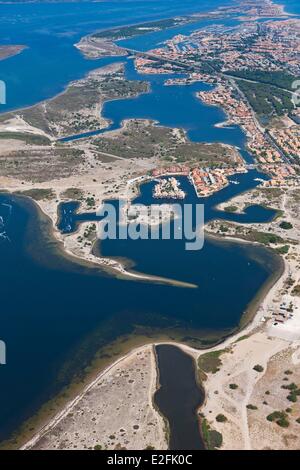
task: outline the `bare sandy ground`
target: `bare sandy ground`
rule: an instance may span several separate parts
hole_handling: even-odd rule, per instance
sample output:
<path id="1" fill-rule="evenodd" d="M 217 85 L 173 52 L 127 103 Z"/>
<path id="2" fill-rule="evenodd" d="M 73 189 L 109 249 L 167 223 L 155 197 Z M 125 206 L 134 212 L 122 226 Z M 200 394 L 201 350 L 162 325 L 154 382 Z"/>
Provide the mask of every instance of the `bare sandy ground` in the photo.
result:
<path id="1" fill-rule="evenodd" d="M 274 449 L 278 450 L 295 449 L 300 449 L 300 423 L 297 422 L 300 416 L 300 405 L 298 401 L 295 403 L 290 402 L 287 398 L 289 391 L 281 387 L 291 383 L 300 384 L 300 368 L 298 363 L 292 359 L 299 355 L 300 350 L 299 341 L 279 352 L 270 359 L 266 371 L 258 381 L 250 397 L 250 402 L 258 407 L 257 411 L 248 410 L 248 419 L 249 433 L 251 437 L 251 444 L 253 449 Z M 289 424 L 288 428 L 280 428 L 276 423 L 267 421 L 265 417 L 275 410 L 282 411 L 290 410 L 286 414 Z M 292 371 L 292 374 L 287 375 L 285 371 Z"/>
<path id="2" fill-rule="evenodd" d="M 281 277 L 264 298 L 252 323 L 242 332 L 228 340 L 215 350 L 227 349 L 221 357 L 222 365 L 217 373 L 208 373 L 204 385 L 206 392 L 206 401 L 202 411 L 212 428 L 220 432 L 223 437 L 222 449 L 300 449 L 299 423 L 295 420 L 300 417 L 300 407 L 298 402 L 292 403 L 287 399 L 288 391 L 281 388 L 282 384 L 293 382 L 300 386 L 299 348 L 300 342 L 300 317 L 299 298 L 293 290 L 299 283 L 300 250 L 299 245 L 300 235 L 298 193 L 300 189 L 294 188 L 282 194 L 275 192 L 270 199 L 271 193 L 260 189 L 240 195 L 221 205 L 220 209 L 230 205 L 235 205 L 240 213 L 250 203 L 263 204 L 282 210 L 282 217 L 268 224 L 251 224 L 246 226 L 266 232 L 270 231 L 280 236 L 292 239 L 295 244 L 290 245 L 289 253 L 284 256 L 285 269 Z M 293 304 L 293 317 L 276 325 L 274 319 L 286 295 Z M 274 422 L 267 421 L 267 416 L 275 411 L 285 412 L 289 423 L 287 429 Z M 291 223 L 294 227 L 288 231 L 278 227 L 283 218 Z M 217 414 L 222 414 L 228 419 L 222 423 L 216 421 Z M 257 372 L 252 368 L 259 363 L 263 368 L 263 372 Z M 292 371 L 289 377 L 283 373 L 287 370 Z M 236 388 L 230 388 L 230 384 L 236 384 Z M 245 339 L 237 341 L 241 337 Z M 251 405 L 252 409 L 246 407 Z"/>
<path id="3" fill-rule="evenodd" d="M 167 449 L 166 433 L 164 420 L 153 406 L 153 395 L 156 389 L 157 377 L 155 359 L 152 346 L 148 345 L 137 349 L 120 359 L 102 373 L 74 400 L 29 442 L 22 449 L 93 449 L 100 445 L 102 449 L 144 449 L 150 446 L 156 449 Z"/>

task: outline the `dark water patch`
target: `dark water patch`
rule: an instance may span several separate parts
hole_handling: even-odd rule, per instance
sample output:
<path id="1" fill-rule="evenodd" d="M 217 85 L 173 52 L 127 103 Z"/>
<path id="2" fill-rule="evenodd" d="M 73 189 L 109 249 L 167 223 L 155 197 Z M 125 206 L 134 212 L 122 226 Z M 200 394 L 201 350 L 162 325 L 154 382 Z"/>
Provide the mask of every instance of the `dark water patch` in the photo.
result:
<path id="1" fill-rule="evenodd" d="M 204 445 L 199 428 L 199 421 L 197 417 L 197 410 L 204 400 L 204 392 L 197 383 L 195 363 L 193 359 L 176 346 L 163 344 L 156 346 L 156 350 L 159 374 L 159 381 L 160 387 L 156 392 L 154 398 L 155 403 L 163 415 L 168 420 L 170 434 L 169 439 L 169 448 L 172 450 L 195 450 L 204 449 Z"/>
<path id="2" fill-rule="evenodd" d="M 0 416 L 1 424 L 0 439 L 4 439 L 9 433 L 72 380 L 73 376 L 87 367 L 97 351 L 124 335 L 135 335 L 137 330 L 165 332 L 174 332 L 169 336 L 175 336 L 176 331 L 187 338 L 197 338 L 199 348 L 202 340 L 207 340 L 205 331 L 214 332 L 214 341 L 238 328 L 241 316 L 259 289 L 270 277 L 270 267 L 263 261 L 270 256 L 268 250 L 259 247 L 254 251 L 261 261 L 251 260 L 251 250 L 236 244 L 220 244 L 208 241 L 199 256 L 185 257 L 183 247 L 168 244 L 164 247 L 151 245 L 119 246 L 120 253 L 135 260 L 138 270 L 153 272 L 157 269 L 167 277 L 174 277 L 196 284 L 199 288 L 192 289 L 113 278 L 97 267 L 65 255 L 61 244 L 53 239 L 51 221 L 38 211 L 36 205 L 27 198 L 1 194 L 0 199 L 1 233 L 5 232 L 6 239 L 1 239 L 0 248 L 1 263 L 0 268 L 1 303 L 0 329 L 2 338 L 7 344 L 8 365 L 0 368 L 1 384 L 0 393 Z"/>

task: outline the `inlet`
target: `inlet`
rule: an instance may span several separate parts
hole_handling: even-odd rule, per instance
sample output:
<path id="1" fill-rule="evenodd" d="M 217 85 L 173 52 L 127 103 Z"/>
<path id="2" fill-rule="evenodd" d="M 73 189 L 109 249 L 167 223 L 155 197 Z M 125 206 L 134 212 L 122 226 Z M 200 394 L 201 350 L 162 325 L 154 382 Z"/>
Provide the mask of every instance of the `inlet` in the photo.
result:
<path id="1" fill-rule="evenodd" d="M 204 450 L 205 446 L 201 435 L 199 421 L 197 417 L 197 410 L 204 400 L 204 392 L 198 384 L 196 378 L 196 370 L 193 358 L 174 345 L 165 344 L 156 346 L 157 363 L 159 374 L 159 387 L 154 396 L 154 401 L 159 410 L 169 423 L 170 436 L 169 437 L 169 450 Z"/>

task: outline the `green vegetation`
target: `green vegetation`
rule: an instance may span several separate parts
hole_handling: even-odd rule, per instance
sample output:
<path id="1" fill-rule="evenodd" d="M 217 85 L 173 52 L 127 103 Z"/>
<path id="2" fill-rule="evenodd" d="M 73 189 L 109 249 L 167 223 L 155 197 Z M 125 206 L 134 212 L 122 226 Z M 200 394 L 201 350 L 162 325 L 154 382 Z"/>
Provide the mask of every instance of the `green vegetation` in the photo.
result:
<path id="1" fill-rule="evenodd" d="M 291 391 L 287 397 L 288 400 L 294 403 L 297 402 L 298 396 L 300 396 L 300 389 L 297 384 L 296 384 L 293 382 L 287 385 L 282 385 L 281 388 L 284 389 Z"/>
<path id="2" fill-rule="evenodd" d="M 235 229 L 237 237 L 251 242 L 255 242 L 260 243 L 267 246 L 272 245 L 280 244 L 284 244 L 287 242 L 283 238 L 271 232 L 261 232 L 256 230 L 252 228 L 243 228 L 237 227 L 232 224 L 223 222 L 219 227 L 219 231 L 222 233 L 228 232 L 230 228 Z"/>
<path id="3" fill-rule="evenodd" d="M 281 418 L 275 422 L 281 427 L 282 427 L 286 428 L 289 427 L 289 421 L 285 418 Z"/>
<path id="4" fill-rule="evenodd" d="M 205 443 L 206 448 L 209 450 L 214 450 L 221 447 L 223 441 L 222 434 L 216 431 L 211 429 L 209 424 L 205 418 L 201 418 L 201 430 L 203 439 Z"/>
<path id="5" fill-rule="evenodd" d="M 295 383 L 291 383 L 287 385 L 282 385 L 281 387 L 282 389 L 286 389 L 292 391 L 294 391 L 298 389 L 297 385 Z"/>
<path id="6" fill-rule="evenodd" d="M 287 401 L 288 400 L 293 403 L 296 403 L 297 401 L 297 394 L 295 392 L 291 392 L 287 397 Z"/>
<path id="7" fill-rule="evenodd" d="M 94 450 L 102 450 L 102 446 L 98 444 L 94 446 Z"/>
<path id="8" fill-rule="evenodd" d="M 88 207 L 94 207 L 95 205 L 95 201 L 94 197 L 87 197 L 86 199 L 86 203 Z"/>
<path id="9" fill-rule="evenodd" d="M 101 122 L 95 114 L 95 107 L 102 104 L 105 101 L 120 98 L 134 97 L 144 92 L 148 91 L 148 83 L 144 81 L 129 81 L 124 78 L 122 67 L 106 73 L 94 71 L 83 79 L 69 85 L 66 91 L 45 102 L 36 105 L 22 110 L 22 118 L 30 125 L 39 129 L 56 138 L 79 133 L 91 131 L 99 129 Z M 15 118 L 17 112 L 11 112 L 0 115 L 0 122 L 6 122 L 10 119 Z M 33 142 L 30 135 L 30 143 L 38 145 L 39 141 Z M 44 143 L 50 143 L 50 141 Z"/>
<path id="10" fill-rule="evenodd" d="M 185 17 L 180 18 L 172 18 L 153 21 L 117 28 L 106 30 L 93 34 L 93 37 L 107 39 L 114 41 L 127 38 L 126 39 L 138 36 L 143 35 L 152 31 L 162 30 L 186 23 L 189 19 Z"/>
<path id="11" fill-rule="evenodd" d="M 287 230 L 294 228 L 292 227 L 294 226 L 290 223 L 285 221 L 282 221 L 279 226 L 280 226 L 280 228 Z"/>
<path id="12" fill-rule="evenodd" d="M 249 338 L 249 335 L 244 335 L 240 337 L 234 342 L 237 342 L 242 341 Z"/>
<path id="13" fill-rule="evenodd" d="M 285 72 L 277 71 L 250 70 L 235 70 L 237 71 L 224 72 L 229 75 L 241 78 L 258 82 L 264 84 L 292 91 L 292 85 L 294 81 L 298 78 L 294 76 Z"/>
<path id="14" fill-rule="evenodd" d="M 291 294 L 295 296 L 300 296 L 300 284 L 296 284 L 298 285 L 294 286 L 293 290 L 292 290 Z"/>
<path id="15" fill-rule="evenodd" d="M 275 422 L 281 427 L 287 427 L 289 426 L 289 422 L 287 419 L 287 413 L 282 411 L 274 411 L 273 413 L 269 414 L 266 418 L 267 420 L 271 422 Z"/>
<path id="16" fill-rule="evenodd" d="M 96 225 L 97 224 L 92 223 L 92 224 L 88 226 L 85 230 L 83 234 L 84 238 L 88 239 L 89 241 L 93 241 L 95 239 Z M 80 238 L 79 236 L 78 238 Z"/>
<path id="17" fill-rule="evenodd" d="M 258 364 L 254 366 L 253 369 L 254 370 L 258 372 L 263 372 L 264 370 L 264 368 L 260 365 Z"/>
<path id="18" fill-rule="evenodd" d="M 60 194 L 62 198 L 71 199 L 81 200 L 83 197 L 83 192 L 81 189 L 70 187 L 72 188 L 68 188 Z"/>
<path id="19" fill-rule="evenodd" d="M 256 231 L 253 230 L 248 233 L 247 239 L 261 243 L 265 245 L 275 244 L 279 243 L 283 243 L 284 241 L 281 237 L 275 234 L 271 233 L 262 232 Z"/>
<path id="20" fill-rule="evenodd" d="M 222 423 L 227 422 L 227 420 L 226 416 L 222 414 L 218 414 L 216 417 L 216 421 Z"/>
<path id="21" fill-rule="evenodd" d="M 220 227 L 220 232 L 224 233 L 228 232 L 229 228 L 225 225 L 221 224 Z"/>
<path id="22" fill-rule="evenodd" d="M 192 142 L 186 139 L 184 134 L 176 135 L 172 129 L 155 125 L 151 122 L 140 120 L 131 120 L 126 122 L 126 127 L 113 137 L 104 135 L 98 137 L 93 140 L 93 144 L 96 146 L 98 151 L 126 158 L 158 158 L 167 165 L 171 163 L 183 163 L 188 162 L 212 167 L 219 166 L 234 165 L 235 157 L 231 149 L 218 143 L 210 144 Z"/>
<path id="23" fill-rule="evenodd" d="M 52 142 L 47 137 L 42 135 L 29 133 L 13 132 L 0 132 L 0 139 L 12 139 L 24 141 L 26 144 L 39 145 L 48 145 Z"/>
<path id="24" fill-rule="evenodd" d="M 221 357 L 221 355 L 228 351 L 224 348 L 223 350 L 213 351 L 204 354 L 199 357 L 198 361 L 198 365 L 199 369 L 206 373 L 215 373 L 219 371 L 222 364 Z"/>

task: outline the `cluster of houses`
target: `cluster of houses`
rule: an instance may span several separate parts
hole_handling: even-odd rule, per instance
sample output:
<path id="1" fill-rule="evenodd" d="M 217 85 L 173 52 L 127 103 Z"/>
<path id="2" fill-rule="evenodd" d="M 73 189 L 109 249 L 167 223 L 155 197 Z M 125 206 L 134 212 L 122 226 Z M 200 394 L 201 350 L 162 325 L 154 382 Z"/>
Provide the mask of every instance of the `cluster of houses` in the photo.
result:
<path id="1" fill-rule="evenodd" d="M 274 326 L 284 323 L 289 319 L 293 318 L 294 314 L 293 315 L 294 310 L 292 301 L 288 296 L 284 296 L 282 300 L 282 303 L 280 304 L 279 311 L 275 312 L 274 311 L 272 315 L 274 320 Z"/>
<path id="2" fill-rule="evenodd" d="M 270 130 L 271 137 L 273 137 L 277 144 L 282 150 L 285 154 L 295 159 L 297 164 L 299 162 L 300 148 L 300 131 L 299 126 L 293 126 L 289 128 L 278 129 L 274 129 Z"/>

